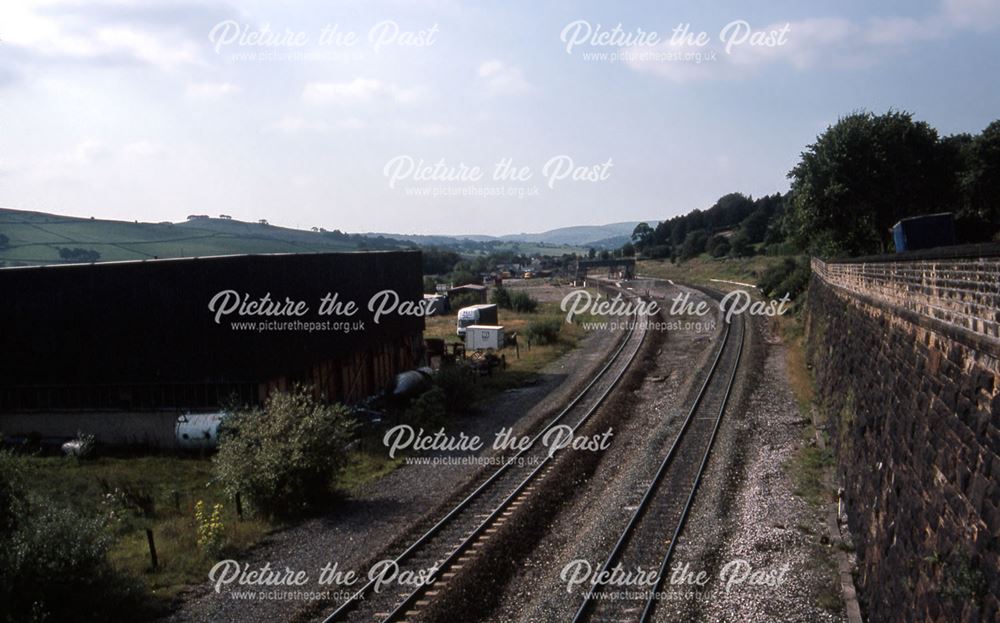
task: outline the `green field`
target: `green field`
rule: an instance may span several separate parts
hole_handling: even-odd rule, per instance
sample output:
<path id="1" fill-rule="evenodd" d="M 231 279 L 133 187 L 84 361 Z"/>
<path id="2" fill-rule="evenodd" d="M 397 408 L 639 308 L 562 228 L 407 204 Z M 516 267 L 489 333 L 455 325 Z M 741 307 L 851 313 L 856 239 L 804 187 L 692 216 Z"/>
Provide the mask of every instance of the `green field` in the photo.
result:
<path id="1" fill-rule="evenodd" d="M 340 252 L 369 249 L 412 248 L 414 244 L 399 240 L 373 238 L 330 232 L 317 232 L 218 218 L 206 218 L 177 223 L 159 223 L 119 221 L 81 218 L 26 211 L 0 209 L 0 235 L 7 237 L 6 245 L 0 237 L 0 266 L 55 264 L 82 260 L 68 260 L 60 255 L 60 249 L 78 249 L 100 253 L 98 261 L 113 261 L 243 254 L 278 253 Z M 561 255 L 565 253 L 586 253 L 586 249 L 569 246 L 530 242 L 505 242 L 495 244 L 495 251 L 507 251 L 529 255 Z"/>
<path id="2" fill-rule="evenodd" d="M 254 253 L 351 251 L 359 248 L 357 244 L 348 240 L 333 239 L 320 233 L 217 219 L 208 219 L 177 224 L 132 222 L 74 218 L 31 212 L 0 210 L 0 232 L 10 240 L 0 250 L 0 260 L 8 265 L 62 263 L 59 248 L 92 250 L 100 253 L 100 261 L 133 260 L 174 257 L 186 257 Z"/>

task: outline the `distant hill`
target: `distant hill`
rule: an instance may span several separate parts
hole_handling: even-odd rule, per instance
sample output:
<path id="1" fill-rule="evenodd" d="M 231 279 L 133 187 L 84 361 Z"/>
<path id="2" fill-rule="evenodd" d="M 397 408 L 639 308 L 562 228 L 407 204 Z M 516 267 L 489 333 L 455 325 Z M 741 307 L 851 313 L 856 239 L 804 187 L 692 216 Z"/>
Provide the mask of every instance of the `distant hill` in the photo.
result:
<path id="1" fill-rule="evenodd" d="M 476 235 L 413 235 L 389 233 L 366 233 L 365 236 L 383 236 L 411 242 L 416 244 L 446 246 L 460 240 L 469 240 L 478 242 L 503 241 L 525 243 L 542 243 L 554 245 L 564 245 L 576 247 L 617 248 L 629 240 L 634 229 L 640 221 L 632 221 L 600 225 L 591 225 L 564 227 L 537 233 L 526 233 L 498 236 Z M 645 221 L 655 228 L 659 221 Z"/>
<path id="2" fill-rule="evenodd" d="M 408 246 L 404 241 L 382 240 L 336 232 L 315 232 L 223 219 L 196 219 L 181 223 L 151 223 L 79 218 L 16 210 L 0 209 L 0 234 L 6 237 L 6 243 L 0 246 L 0 261 L 7 265 L 60 263 L 70 261 L 92 261 L 96 251 L 99 261 L 204 256 L 251 253 L 352 251 L 364 248 L 396 248 Z"/>
<path id="3" fill-rule="evenodd" d="M 585 253 L 589 246 L 605 246 L 572 244 L 571 240 L 583 240 L 612 231 L 631 231 L 635 223 L 563 228 L 540 234 L 523 234 L 500 237 L 482 236 L 440 236 L 373 234 L 349 234 L 338 231 L 309 231 L 225 218 L 196 217 L 181 223 L 122 221 L 83 218 L 0 208 L 0 266 L 49 264 L 72 262 L 111 261 L 258 253 L 301 252 L 329 252 L 433 246 L 448 248 L 467 255 L 506 251 L 530 255 L 541 254 Z"/>

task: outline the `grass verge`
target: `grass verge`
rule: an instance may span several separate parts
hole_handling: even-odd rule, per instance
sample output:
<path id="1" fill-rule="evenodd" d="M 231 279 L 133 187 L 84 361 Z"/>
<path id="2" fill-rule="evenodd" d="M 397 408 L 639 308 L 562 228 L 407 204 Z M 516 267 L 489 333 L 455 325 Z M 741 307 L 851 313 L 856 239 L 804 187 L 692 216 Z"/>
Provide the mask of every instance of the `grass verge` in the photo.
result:
<path id="1" fill-rule="evenodd" d="M 712 258 L 705 253 L 697 257 L 675 264 L 667 260 L 643 260 L 638 263 L 637 270 L 640 275 L 662 278 L 697 285 L 711 285 L 713 279 L 741 282 L 755 284 L 767 269 L 782 263 L 784 256 L 756 256 L 745 258 Z"/>
<path id="2" fill-rule="evenodd" d="M 258 520 L 239 520 L 234 504 L 212 480 L 211 462 L 207 459 L 170 456 L 149 456 L 125 458 L 101 458 L 85 461 L 62 457 L 30 457 L 25 460 L 28 484 L 39 494 L 84 515 L 109 517 L 116 537 L 110 556 L 112 563 L 145 583 L 154 599 L 163 606 L 189 584 L 203 580 L 215 560 L 198 548 L 194 506 L 200 500 L 210 507 L 217 503 L 223 505 L 224 553 L 240 551 L 258 542 L 273 526 Z M 153 531 L 158 561 L 158 567 L 153 570 L 145 530 Z"/>
<path id="3" fill-rule="evenodd" d="M 477 401 L 482 401 L 502 391 L 527 385 L 533 383 L 542 369 L 575 347 L 586 334 L 583 324 L 594 319 L 588 315 L 577 316 L 572 323 L 565 322 L 565 314 L 556 302 L 541 302 L 536 312 L 531 313 L 517 312 L 505 309 L 499 310 L 498 324 L 504 327 L 505 332 L 517 332 L 519 348 L 507 347 L 502 350 L 507 362 L 507 370 L 477 379 Z M 425 338 L 442 338 L 449 344 L 463 341 L 456 334 L 456 318 L 454 314 L 430 317 L 426 321 Z M 528 346 L 525 334 L 530 323 L 545 320 L 557 320 L 560 327 L 558 338 L 551 344 Z"/>
<path id="4" fill-rule="evenodd" d="M 204 581 L 211 566 L 219 559 L 236 556 L 254 546 L 281 524 L 250 517 L 240 520 L 234 503 L 213 480 L 212 463 L 208 458 L 163 455 L 125 458 L 107 457 L 81 462 L 71 458 L 34 456 L 24 458 L 27 484 L 39 495 L 83 515 L 113 517 L 110 523 L 116 540 L 109 557 L 115 566 L 142 581 L 149 590 L 154 611 L 164 612 L 185 588 Z M 349 493 L 391 472 L 401 461 L 356 449 L 350 453 L 346 467 L 339 473 L 334 486 L 339 491 Z M 194 506 L 200 499 L 208 508 L 222 503 L 224 546 L 216 557 L 199 549 Z M 147 528 L 153 531 L 158 561 L 157 569 L 152 568 L 146 533 Z"/>

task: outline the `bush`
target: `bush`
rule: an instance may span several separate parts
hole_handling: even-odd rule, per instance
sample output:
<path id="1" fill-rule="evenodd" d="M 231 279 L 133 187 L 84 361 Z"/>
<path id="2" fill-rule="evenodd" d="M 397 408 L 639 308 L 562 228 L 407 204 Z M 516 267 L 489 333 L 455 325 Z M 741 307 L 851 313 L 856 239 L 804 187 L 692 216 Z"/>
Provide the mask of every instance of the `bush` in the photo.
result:
<path id="1" fill-rule="evenodd" d="M 11 535 L 10 542 L 4 548 L 6 552 L 1 581 L 5 609 L 13 620 L 92 621 L 97 620 L 122 620 L 134 614 L 141 603 L 142 593 L 137 584 L 114 569 L 106 557 L 112 538 L 100 520 L 82 517 L 72 509 L 45 505 L 35 501 L 31 519 Z"/>
<path id="2" fill-rule="evenodd" d="M 525 332 L 530 344 L 543 345 L 550 344 L 556 342 L 561 328 L 562 321 L 558 319 L 547 319 L 533 321 L 529 324 Z"/>
<path id="3" fill-rule="evenodd" d="M 19 520 L 25 514 L 25 498 L 27 490 L 24 480 L 22 461 L 8 451 L 0 449 L 0 535 L 8 534 L 18 527 Z"/>
<path id="4" fill-rule="evenodd" d="M 790 300 L 796 300 L 807 289 L 811 273 L 808 258 L 785 258 L 781 263 L 771 267 L 764 272 L 758 284 L 761 291 L 770 298 L 779 298 L 788 293 Z"/>
<path id="5" fill-rule="evenodd" d="M 498 286 L 494 291 L 491 299 L 499 308 L 512 310 L 517 312 L 528 313 L 534 313 L 537 309 L 539 302 L 524 291 L 518 291 L 512 292 L 502 286 Z"/>
<path id="6" fill-rule="evenodd" d="M 441 389 L 444 395 L 446 410 L 451 413 L 463 413 L 471 407 L 476 398 L 475 378 L 472 372 L 466 366 L 448 365 L 441 368 L 434 376 L 435 385 Z"/>
<path id="7" fill-rule="evenodd" d="M 671 257 L 672 250 L 669 245 L 654 245 L 645 249 L 644 255 L 649 258 L 654 259 L 665 259 Z"/>
<path id="8" fill-rule="evenodd" d="M 308 387 L 296 386 L 292 391 L 272 394 L 263 408 L 236 412 L 225 421 L 215 462 L 218 477 L 230 495 L 241 494 L 255 510 L 271 517 L 293 515 L 312 509 L 328 499 L 333 478 L 346 461 L 344 446 L 350 441 L 355 424 L 342 405 L 327 405 L 317 401 Z"/>
<path id="9" fill-rule="evenodd" d="M 440 386 L 435 386 L 415 399 L 406 410 L 405 419 L 408 423 L 431 428 L 443 425 L 446 420 L 447 403 L 445 391 Z"/>
<path id="10" fill-rule="evenodd" d="M 501 285 L 495 288 L 491 297 L 491 302 L 495 304 L 502 309 L 511 309 L 511 298 L 510 291 Z"/>
<path id="11" fill-rule="evenodd" d="M 721 258 L 728 254 L 730 247 L 728 239 L 721 235 L 718 234 L 709 239 L 709 240 L 706 244 L 706 251 L 714 258 Z"/>
<path id="12" fill-rule="evenodd" d="M 77 248 L 60 248 L 58 250 L 60 258 L 67 261 L 80 262 L 97 262 L 101 257 L 99 252 L 92 250 Z"/>
<path id="13" fill-rule="evenodd" d="M 102 519 L 82 517 L 76 510 L 56 506 L 36 498 L 26 498 L 22 461 L 8 452 L 0 451 L 0 587 L 0 621 L 118 621 L 144 618 L 139 614 L 146 609 L 145 593 L 135 581 L 116 570 L 106 557 L 113 538 Z"/>
<path id="14" fill-rule="evenodd" d="M 754 249 L 745 233 L 741 230 L 732 236 L 729 241 L 730 245 L 729 252 L 729 257 L 749 257 L 754 255 Z"/>
<path id="15" fill-rule="evenodd" d="M 527 292 L 521 291 L 517 291 L 510 295 L 510 305 L 511 309 L 517 312 L 528 313 L 534 313 L 537 309 L 538 305 L 538 301 L 532 297 Z"/>
<path id="16" fill-rule="evenodd" d="M 688 232 L 680 249 L 679 256 L 681 260 L 686 260 L 695 257 L 704 252 L 708 241 L 708 232 L 704 230 L 698 230 Z"/>

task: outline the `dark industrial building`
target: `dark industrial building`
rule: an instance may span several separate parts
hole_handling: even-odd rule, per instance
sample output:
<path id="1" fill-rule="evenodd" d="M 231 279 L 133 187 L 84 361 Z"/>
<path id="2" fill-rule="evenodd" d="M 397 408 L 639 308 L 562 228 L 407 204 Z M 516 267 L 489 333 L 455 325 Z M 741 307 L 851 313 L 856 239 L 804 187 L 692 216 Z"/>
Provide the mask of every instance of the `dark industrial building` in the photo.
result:
<path id="1" fill-rule="evenodd" d="M 0 430 L 7 434 L 73 435 L 80 429 L 107 441 L 169 444 L 178 413 L 216 410 L 234 397 L 242 404 L 260 404 L 270 392 L 304 382 L 329 401 L 356 402 L 388 386 L 397 373 L 418 366 L 422 357 L 423 317 L 389 312 L 376 323 L 367 305 L 374 294 L 392 289 L 403 302 L 423 299 L 420 251 L 381 252 L 250 255 L 30 267 L 0 269 Z M 234 312 L 219 319 L 209 308 L 211 300 L 222 291 L 231 291 L 248 300 L 304 301 L 310 310 L 303 316 L 241 316 Z M 358 306 L 355 315 L 319 315 L 320 300 L 328 294 Z M 261 329 L 260 322 L 286 323 Z"/>

